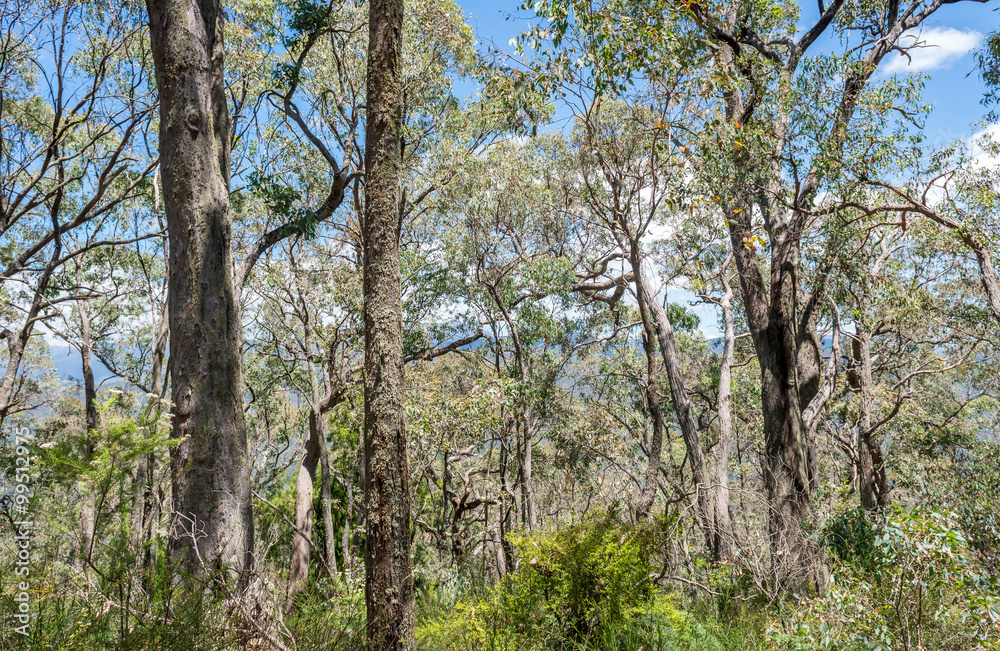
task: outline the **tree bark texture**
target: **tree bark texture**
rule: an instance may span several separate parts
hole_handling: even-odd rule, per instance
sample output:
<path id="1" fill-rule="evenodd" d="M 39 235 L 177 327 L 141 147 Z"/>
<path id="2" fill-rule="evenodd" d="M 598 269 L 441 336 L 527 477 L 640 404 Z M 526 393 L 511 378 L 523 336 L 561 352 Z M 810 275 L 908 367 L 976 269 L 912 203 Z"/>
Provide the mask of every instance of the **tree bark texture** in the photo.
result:
<path id="1" fill-rule="evenodd" d="M 411 510 L 408 482 L 407 441 L 405 433 L 400 258 L 401 202 L 401 149 L 403 94 L 402 56 L 403 0 L 373 0 L 369 6 L 369 26 L 365 168 L 364 255 L 363 279 L 365 342 L 365 500 L 366 528 L 365 553 L 368 651 L 411 650 L 415 648 L 413 579 L 410 566 Z"/>
<path id="2" fill-rule="evenodd" d="M 733 292 L 726 275 L 728 266 L 723 264 L 722 279 L 724 287 L 724 294 L 719 303 L 723 312 L 724 336 L 724 347 L 720 365 L 717 407 L 719 422 L 719 440 L 716 447 L 715 486 L 715 509 L 716 557 L 721 560 L 732 555 L 733 531 L 729 508 L 730 501 L 729 480 L 729 465 L 733 436 L 731 400 L 731 380 L 735 343 L 735 326 L 732 305 Z"/>
<path id="3" fill-rule="evenodd" d="M 765 445 L 763 472 L 770 510 L 770 530 L 772 555 L 777 574 L 784 587 L 791 590 L 825 590 L 827 575 L 821 550 L 803 528 L 812 515 L 810 500 L 815 480 L 812 448 L 809 433 L 803 418 L 803 407 L 799 379 L 800 350 L 797 323 L 792 317 L 796 312 L 798 277 L 798 237 L 782 237 L 773 244 L 769 292 L 765 292 L 762 277 L 755 256 L 744 240 L 744 235 L 749 229 L 742 212 L 732 213 L 730 230 L 734 255 L 740 275 L 742 293 L 755 350 L 760 366 Z"/>
<path id="4" fill-rule="evenodd" d="M 253 540 L 249 462 L 243 410 L 240 349 L 242 334 L 237 296 L 234 286 L 229 194 L 230 126 L 224 83 L 223 11 L 219 0 L 148 0 L 152 51 L 160 102 L 160 155 L 169 246 L 169 364 L 172 381 L 173 437 L 183 439 L 172 454 L 173 513 L 168 552 L 178 571 L 195 576 L 224 567 L 241 574 L 251 563 Z"/>
<path id="5" fill-rule="evenodd" d="M 311 410 L 309 417 L 309 435 L 305 448 L 305 453 L 297 474 L 295 505 L 295 524 L 296 530 L 293 534 L 293 539 L 289 579 L 289 596 L 303 592 L 308 581 L 310 552 L 312 547 L 312 537 L 314 518 L 314 483 L 319 457 L 319 429 L 316 423 L 316 412 Z"/>

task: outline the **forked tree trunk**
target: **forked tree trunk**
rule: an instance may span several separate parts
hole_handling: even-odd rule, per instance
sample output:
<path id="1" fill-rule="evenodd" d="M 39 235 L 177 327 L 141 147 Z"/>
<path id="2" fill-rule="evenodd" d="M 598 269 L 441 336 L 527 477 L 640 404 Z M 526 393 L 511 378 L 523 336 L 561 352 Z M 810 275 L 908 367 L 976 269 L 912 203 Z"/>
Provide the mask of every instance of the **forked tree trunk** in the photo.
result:
<path id="1" fill-rule="evenodd" d="M 369 5 L 369 31 L 366 111 L 364 263 L 363 275 L 365 352 L 364 389 L 365 415 L 365 548 L 367 632 L 368 651 L 410 650 L 415 648 L 413 579 L 410 562 L 410 503 L 404 407 L 401 283 L 400 272 L 402 109 L 403 105 L 402 50 L 403 0 L 372 0 Z"/>
<path id="2" fill-rule="evenodd" d="M 169 241 L 169 342 L 173 408 L 173 437 L 183 440 L 172 452 L 173 512 L 168 549 L 172 562 L 181 574 L 200 575 L 223 567 L 240 574 L 250 566 L 253 542 L 249 461 L 244 421 L 240 351 L 242 336 L 238 302 L 234 286 L 229 196 L 230 124 L 225 93 L 223 30 L 224 18 L 220 0 L 147 0 L 153 57 L 160 104 L 160 156 Z"/>
<path id="3" fill-rule="evenodd" d="M 780 589 L 803 593 L 812 590 L 824 591 L 828 578 L 822 551 L 804 530 L 812 515 L 810 500 L 815 480 L 810 435 L 804 419 L 799 379 L 800 340 L 797 336 L 798 324 L 789 316 L 796 313 L 799 241 L 793 236 L 785 236 L 772 245 L 769 293 L 765 293 L 762 276 L 755 256 L 744 240 L 742 233 L 749 231 L 746 210 L 730 211 L 730 231 L 734 256 L 740 275 L 742 294 L 761 375 L 761 392 L 765 442 L 762 468 L 765 487 L 768 495 L 770 540 L 773 564 Z"/>

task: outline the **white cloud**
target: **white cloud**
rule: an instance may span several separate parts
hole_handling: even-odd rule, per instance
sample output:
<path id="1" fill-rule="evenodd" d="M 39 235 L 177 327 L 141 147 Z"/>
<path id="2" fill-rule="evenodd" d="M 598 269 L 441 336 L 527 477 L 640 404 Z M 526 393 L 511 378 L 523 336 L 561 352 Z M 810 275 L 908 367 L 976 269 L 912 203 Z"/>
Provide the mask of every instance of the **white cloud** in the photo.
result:
<path id="1" fill-rule="evenodd" d="M 947 67 L 978 46 L 983 36 L 980 32 L 974 30 L 962 31 L 951 27 L 925 29 L 918 33 L 908 32 L 900 37 L 899 43 L 902 48 L 909 48 L 908 57 L 898 53 L 895 57 L 890 58 L 884 68 L 885 74 L 925 71 Z"/>
<path id="2" fill-rule="evenodd" d="M 1000 169 L 1000 123 L 993 123 L 975 134 L 966 142 L 972 162 L 974 168 L 996 171 Z"/>

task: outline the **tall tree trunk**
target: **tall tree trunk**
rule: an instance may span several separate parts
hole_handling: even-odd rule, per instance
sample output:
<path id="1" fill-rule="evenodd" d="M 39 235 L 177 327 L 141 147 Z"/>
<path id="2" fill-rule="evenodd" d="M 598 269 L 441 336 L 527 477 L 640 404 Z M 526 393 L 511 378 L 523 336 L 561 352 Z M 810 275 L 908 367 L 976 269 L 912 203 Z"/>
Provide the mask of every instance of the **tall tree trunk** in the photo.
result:
<path id="1" fill-rule="evenodd" d="M 721 560 L 732 555 L 733 531 L 729 508 L 730 499 L 729 484 L 729 463 L 733 437 L 731 403 L 731 372 L 733 363 L 735 343 L 735 327 L 732 306 L 733 291 L 726 276 L 728 264 L 724 264 L 721 272 L 724 294 L 718 303 L 723 310 L 724 342 L 722 358 L 720 362 L 718 400 L 717 407 L 719 423 L 719 440 L 716 447 L 715 486 L 715 510 L 716 558 Z"/>
<path id="2" fill-rule="evenodd" d="M 663 439 L 663 418 L 657 386 L 659 371 L 659 365 L 656 354 L 656 339 L 654 329 L 648 318 L 643 319 L 644 333 L 642 341 L 647 360 L 646 393 L 646 401 L 652 422 L 652 435 L 648 444 L 648 459 L 645 483 L 636 506 L 636 520 L 643 521 L 649 518 L 657 490 Z"/>
<path id="3" fill-rule="evenodd" d="M 748 201 L 746 210 L 730 211 L 730 229 L 733 251 L 740 277 L 742 294 L 755 350 L 760 366 L 765 445 L 763 464 L 764 483 L 768 496 L 771 552 L 780 588 L 803 592 L 824 589 L 828 578 L 821 549 L 808 536 L 803 527 L 811 517 L 810 499 L 814 480 L 809 431 L 803 418 L 798 369 L 800 343 L 794 318 L 797 296 L 798 238 L 787 233 L 772 244 L 769 297 L 764 291 L 763 280 L 756 258 L 744 239 L 744 233 L 749 232 L 747 212 L 750 206 Z"/>
<path id="4" fill-rule="evenodd" d="M 289 581 L 289 596 L 293 596 L 304 591 L 309 576 L 309 561 L 311 553 L 314 516 L 313 508 L 314 500 L 314 484 L 319 455 L 319 428 L 316 420 L 316 411 L 311 409 L 309 415 L 309 435 L 306 443 L 304 456 L 297 474 L 295 505 L 295 529 L 293 536 Z"/>
<path id="5" fill-rule="evenodd" d="M 858 409 L 857 438 L 856 442 L 858 459 L 859 489 L 861 505 L 871 513 L 891 503 L 890 492 L 881 445 L 875 439 L 871 421 L 874 405 L 874 392 L 873 369 L 871 350 L 871 334 L 863 323 L 855 322 L 856 334 L 852 344 L 852 349 L 855 365 L 849 378 L 859 397 Z"/>
<path id="6" fill-rule="evenodd" d="M 498 559 L 498 573 L 502 578 L 506 573 L 514 570 L 516 561 L 514 549 L 512 543 L 508 540 L 507 535 L 511 530 L 511 506 L 514 501 L 514 495 L 510 485 L 509 476 L 509 450 L 508 439 L 505 431 L 505 435 L 500 442 L 501 446 L 499 464 L 499 478 L 501 493 L 501 498 L 498 507 L 500 544 L 502 554 Z"/>
<path id="7" fill-rule="evenodd" d="M 316 435 L 315 439 L 321 468 L 321 486 L 320 503 L 321 515 L 324 525 L 324 536 L 323 557 L 328 571 L 335 575 L 338 571 L 336 556 L 336 546 L 332 518 L 332 505 L 331 490 L 332 480 L 327 443 L 327 423 L 325 413 L 323 409 L 318 377 L 312 361 L 308 360 L 310 380 L 312 395 L 312 407 L 311 420 L 314 424 Z M 306 336 L 305 342 L 308 350 L 312 350 L 311 337 Z M 307 322 L 306 327 L 310 327 Z"/>
<path id="8" fill-rule="evenodd" d="M 80 349 L 85 401 L 85 414 L 84 461 L 85 467 L 89 467 L 95 448 L 93 438 L 99 425 L 99 418 L 96 404 L 97 398 L 95 381 L 91 357 L 91 320 L 88 308 L 84 299 L 78 298 L 75 302 L 81 326 Z M 95 530 L 95 495 L 93 482 L 88 479 L 84 483 L 84 493 L 81 504 L 79 522 L 81 545 L 81 560 L 89 564 L 92 558 Z M 77 287 L 81 287 L 82 277 L 80 265 L 78 262 L 76 268 Z"/>
<path id="9" fill-rule="evenodd" d="M 332 516 L 332 498 L 331 494 L 332 482 L 332 473 L 329 460 L 329 451 L 326 443 L 327 433 L 325 413 L 320 412 L 318 418 L 322 422 L 319 429 L 320 433 L 319 445 L 321 472 L 321 484 L 320 503 L 321 515 L 324 525 L 324 557 L 328 570 L 333 574 L 339 573 L 336 554 L 336 539 Z"/>
<path id="10" fill-rule="evenodd" d="M 365 546 L 367 633 L 369 651 L 411 650 L 415 648 L 413 588 L 410 553 L 410 505 L 404 403 L 401 284 L 400 271 L 402 110 L 403 106 L 402 52 L 403 0 L 372 0 L 369 5 L 369 34 L 367 74 L 365 176 L 364 268 L 363 273 L 365 342 L 365 491 L 366 533 Z"/>
<path id="11" fill-rule="evenodd" d="M 159 503 L 154 499 L 157 461 L 155 452 L 151 452 L 137 460 L 133 500 L 132 526 L 133 548 L 142 551 L 138 554 L 144 577 L 148 584 L 149 577 L 145 571 L 152 567 L 154 558 L 155 546 L 149 544 L 148 534 L 152 532 L 159 517 Z M 153 343 L 151 373 L 150 399 L 146 406 L 145 415 L 148 421 L 147 432 L 150 437 L 155 435 L 161 404 L 159 400 L 164 392 L 164 367 L 169 331 L 168 304 L 166 299 L 161 306 L 160 317 L 152 337 Z"/>
<path id="12" fill-rule="evenodd" d="M 528 397 L 522 396 L 520 420 L 516 425 L 517 455 L 519 462 L 517 480 L 521 493 L 521 510 L 522 524 L 530 530 L 537 529 L 537 520 L 533 488 L 532 471 L 532 406 Z M 513 317 L 496 286 L 490 286 L 488 290 L 498 308 L 510 334 L 516 364 L 522 386 L 527 387 L 530 373 L 524 349 Z"/>
<path id="13" fill-rule="evenodd" d="M 860 502 L 863 508 L 871 513 L 877 508 L 873 482 L 871 455 L 868 449 L 864 434 L 870 428 L 872 402 L 870 352 L 867 356 L 861 348 L 869 346 L 869 337 L 862 324 L 856 319 L 855 324 L 856 333 L 852 343 L 854 367 L 849 374 L 849 379 L 852 389 L 858 392 L 858 414 L 856 443 L 858 483 Z M 864 357 L 868 357 L 868 381 L 862 380 L 865 370 Z"/>
<path id="14" fill-rule="evenodd" d="M 168 277 L 170 348 L 173 408 L 173 437 L 182 440 L 172 453 L 173 515 L 168 550 L 176 569 L 192 576 L 224 567 L 241 575 L 252 563 L 253 532 L 249 462 L 243 410 L 241 364 L 241 324 L 236 291 L 234 287 L 229 195 L 230 125 L 225 92 L 223 31 L 224 17 L 220 0 L 147 0 L 152 52 L 160 103 L 160 156 L 169 241 Z"/>

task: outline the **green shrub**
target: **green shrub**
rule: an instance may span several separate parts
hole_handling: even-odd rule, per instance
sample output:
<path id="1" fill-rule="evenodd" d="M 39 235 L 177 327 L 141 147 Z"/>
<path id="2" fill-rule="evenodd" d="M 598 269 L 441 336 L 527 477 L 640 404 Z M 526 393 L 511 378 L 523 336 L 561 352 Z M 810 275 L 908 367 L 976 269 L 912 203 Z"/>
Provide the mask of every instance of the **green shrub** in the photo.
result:
<path id="1" fill-rule="evenodd" d="M 859 506 L 842 513 L 831 520 L 825 529 L 824 536 L 827 546 L 839 560 L 863 572 L 873 572 L 878 570 L 879 558 L 876 552 L 875 540 L 878 534 L 877 525 L 865 509 Z"/>
<path id="2" fill-rule="evenodd" d="M 418 644 L 421 649 L 451 650 L 496 649 L 603 649 L 617 651 L 651 651 L 724 650 L 717 639 L 663 594 L 657 594 L 649 577 L 649 557 L 653 536 L 647 531 L 639 531 L 620 525 L 610 514 L 555 532 L 510 537 L 520 562 L 516 570 L 481 599 L 459 601 L 448 616 L 418 623 Z"/>
<path id="3" fill-rule="evenodd" d="M 570 637 L 582 639 L 592 635 L 602 628 L 615 628 L 634 618 L 650 602 L 652 585 L 648 577 L 649 537 L 647 533 L 616 526 L 611 513 L 604 518 L 586 521 L 578 525 L 547 534 L 510 537 L 521 563 L 519 570 L 512 576 L 512 591 L 522 596 L 523 606 L 533 605 L 542 609 L 543 619 L 551 619 L 562 633 Z"/>
<path id="4" fill-rule="evenodd" d="M 893 509 L 875 532 L 872 555 L 877 571 L 857 573 L 848 564 L 835 578 L 827 595 L 800 603 L 785 626 L 773 627 L 769 635 L 776 648 L 902 651 L 913 649 L 1000 650 L 1000 586 L 977 566 L 964 536 L 958 527 L 959 515 L 934 511 Z"/>

